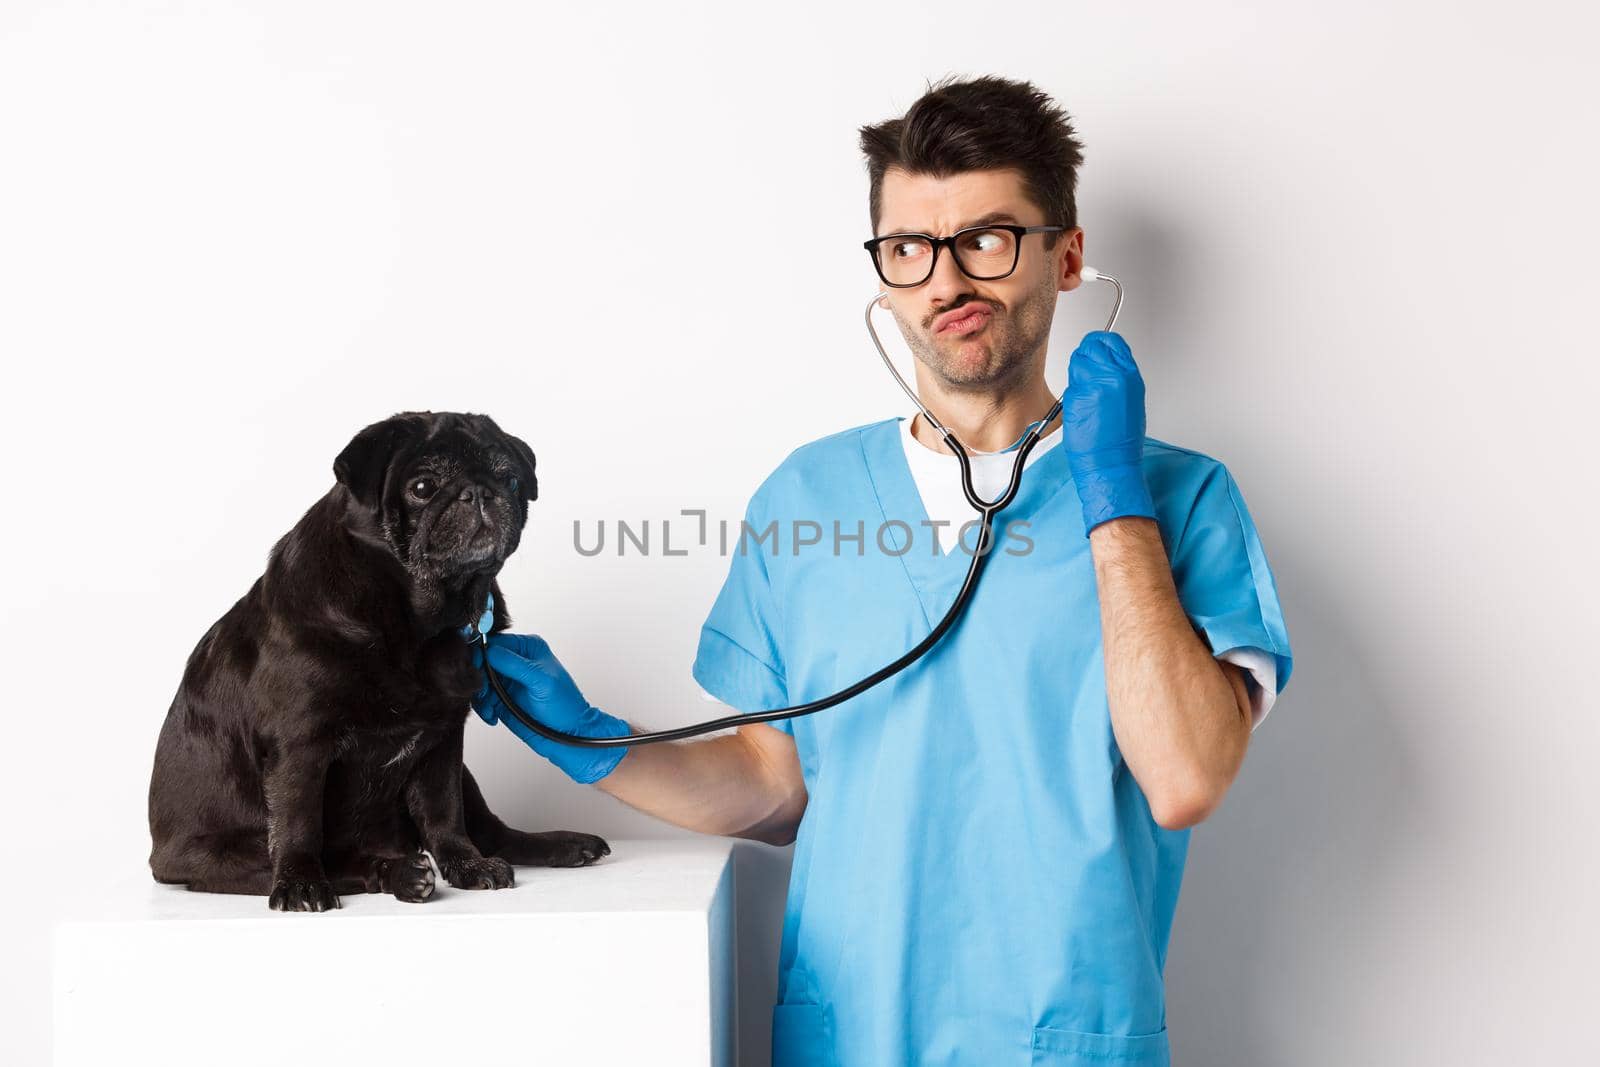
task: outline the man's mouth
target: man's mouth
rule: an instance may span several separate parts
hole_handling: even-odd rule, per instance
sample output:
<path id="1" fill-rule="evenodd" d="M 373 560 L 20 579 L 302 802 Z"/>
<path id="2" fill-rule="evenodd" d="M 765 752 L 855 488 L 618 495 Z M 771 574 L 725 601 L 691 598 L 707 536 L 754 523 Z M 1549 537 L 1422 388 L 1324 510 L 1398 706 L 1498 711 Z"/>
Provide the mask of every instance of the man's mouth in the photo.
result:
<path id="1" fill-rule="evenodd" d="M 992 317 L 992 310 L 986 307 L 979 306 L 971 309 L 970 312 L 961 317 L 949 320 L 939 327 L 936 332 L 943 334 L 966 334 L 975 332 L 985 326 Z"/>

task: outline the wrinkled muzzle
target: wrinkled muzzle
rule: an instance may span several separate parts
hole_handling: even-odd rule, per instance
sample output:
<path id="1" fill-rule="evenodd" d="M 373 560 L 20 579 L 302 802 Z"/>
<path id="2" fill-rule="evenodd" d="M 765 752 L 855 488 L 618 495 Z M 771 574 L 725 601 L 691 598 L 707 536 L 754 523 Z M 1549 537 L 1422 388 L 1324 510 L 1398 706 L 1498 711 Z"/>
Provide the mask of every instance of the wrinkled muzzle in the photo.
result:
<path id="1" fill-rule="evenodd" d="M 439 501 L 424 514 L 412 542 L 412 564 L 441 577 L 472 571 L 497 570 L 515 548 L 520 534 L 516 516 L 516 502 L 494 487 L 468 481 L 462 481 L 438 492 Z"/>

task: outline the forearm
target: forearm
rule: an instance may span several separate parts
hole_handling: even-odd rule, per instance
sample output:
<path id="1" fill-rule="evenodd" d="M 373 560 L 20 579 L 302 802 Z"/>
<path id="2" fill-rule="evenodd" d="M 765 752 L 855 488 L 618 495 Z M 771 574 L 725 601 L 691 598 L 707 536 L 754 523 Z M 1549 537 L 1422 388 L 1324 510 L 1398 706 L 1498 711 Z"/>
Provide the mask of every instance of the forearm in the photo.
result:
<path id="1" fill-rule="evenodd" d="M 733 734 L 691 741 L 654 743 L 633 747 L 609 774 L 595 783 L 599 788 L 642 812 L 698 832 L 784 844 L 792 841 L 807 799 L 791 743 L 779 730 L 754 723 Z M 765 730 L 785 740 L 776 746 L 752 739 L 752 731 Z"/>
<path id="2" fill-rule="evenodd" d="M 1158 823 L 1174 830 L 1200 822 L 1216 807 L 1236 775 L 1248 744 L 1250 719 L 1235 687 L 1181 607 L 1157 522 L 1140 517 L 1124 517 L 1097 525 L 1090 534 L 1100 605 L 1107 692 L 1114 734 L 1129 769 L 1143 790 Z"/>

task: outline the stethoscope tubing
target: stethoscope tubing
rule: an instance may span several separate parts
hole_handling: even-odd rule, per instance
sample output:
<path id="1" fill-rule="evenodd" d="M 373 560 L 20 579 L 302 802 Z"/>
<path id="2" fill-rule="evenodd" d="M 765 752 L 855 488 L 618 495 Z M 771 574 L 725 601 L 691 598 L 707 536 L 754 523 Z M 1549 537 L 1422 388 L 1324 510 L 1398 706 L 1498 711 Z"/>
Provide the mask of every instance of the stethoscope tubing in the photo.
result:
<path id="1" fill-rule="evenodd" d="M 790 707 L 730 715 L 676 728 L 608 737 L 590 737 L 571 734 L 548 727 L 523 711 L 510 696 L 497 673 L 487 663 L 487 639 L 479 637 L 485 646 L 484 672 L 492 689 L 508 711 L 525 726 L 546 739 L 584 747 L 620 747 L 683 739 L 744 724 L 776 721 L 825 710 L 860 694 L 901 671 L 927 652 L 952 628 L 973 592 L 993 542 L 992 525 L 994 512 L 1010 500 L 1014 492 L 1005 495 L 995 508 L 982 513 L 978 544 L 957 597 L 936 626 L 916 645 L 894 661 L 836 693 L 808 702 Z M 1019 447 L 1019 463 L 1038 441 L 1034 434 Z M 1013 490 L 1018 481 L 1019 469 L 1013 474 Z"/>
<path id="2" fill-rule="evenodd" d="M 488 663 L 487 633 L 475 638 L 483 647 L 482 670 L 491 689 L 514 719 L 543 738 L 569 745 L 594 748 L 626 747 L 682 739 L 746 724 L 776 721 L 815 713 L 835 706 L 883 682 L 922 657 L 952 629 L 972 595 L 993 545 L 993 517 L 1013 501 L 1018 491 L 1026 461 L 1042 433 L 1063 407 L 1064 395 L 1057 398 L 1046 417 L 1030 426 L 1019 444 L 1007 486 L 993 502 L 981 499 L 974 486 L 968 450 L 925 406 L 891 362 L 872 323 L 872 311 L 885 294 L 879 290 L 867 305 L 866 322 L 872 340 L 889 371 L 933 428 L 940 432 L 959 462 L 965 497 L 980 514 L 980 535 L 960 591 L 942 618 L 923 639 L 901 656 L 844 689 L 818 699 L 788 707 L 736 714 L 674 728 L 606 737 L 579 736 L 546 726 L 517 706 L 497 672 Z M 1113 329 L 1122 303 L 1123 289 L 1118 279 L 1096 272 L 1091 276 L 1113 283 L 1117 296 L 1105 329 Z"/>

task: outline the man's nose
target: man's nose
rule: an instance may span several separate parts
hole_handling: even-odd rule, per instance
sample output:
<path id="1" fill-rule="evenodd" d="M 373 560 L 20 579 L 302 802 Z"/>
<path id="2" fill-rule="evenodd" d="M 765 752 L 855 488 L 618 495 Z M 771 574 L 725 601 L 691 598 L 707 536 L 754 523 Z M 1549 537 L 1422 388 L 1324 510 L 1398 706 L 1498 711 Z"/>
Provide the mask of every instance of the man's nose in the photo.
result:
<path id="1" fill-rule="evenodd" d="M 925 294 L 929 301 L 936 306 L 948 309 L 961 294 L 973 292 L 971 280 L 960 269 L 951 250 L 947 247 L 941 249 L 932 274 L 924 284 Z"/>

